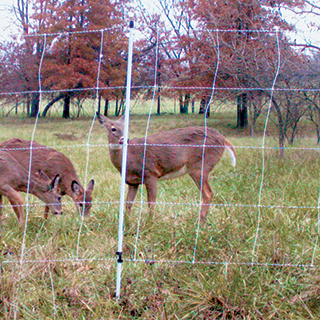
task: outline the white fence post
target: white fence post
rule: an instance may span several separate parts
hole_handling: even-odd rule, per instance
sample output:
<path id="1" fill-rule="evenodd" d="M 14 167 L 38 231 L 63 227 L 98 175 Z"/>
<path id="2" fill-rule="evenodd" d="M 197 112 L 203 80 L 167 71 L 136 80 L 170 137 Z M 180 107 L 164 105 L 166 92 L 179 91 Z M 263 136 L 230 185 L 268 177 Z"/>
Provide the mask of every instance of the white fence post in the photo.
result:
<path id="1" fill-rule="evenodd" d="M 125 189 L 126 173 L 128 140 L 129 124 L 130 109 L 131 87 L 132 64 L 133 44 L 133 34 L 134 22 L 130 20 L 129 29 L 130 27 L 129 42 L 128 52 L 127 73 L 126 93 L 125 108 L 125 113 L 124 136 L 124 141 L 123 145 L 121 179 L 120 199 L 119 216 L 118 242 L 118 249 L 117 253 L 118 257 L 117 264 L 116 295 L 116 298 L 120 299 L 121 280 L 122 264 L 123 232 L 123 226 L 125 203 Z"/>

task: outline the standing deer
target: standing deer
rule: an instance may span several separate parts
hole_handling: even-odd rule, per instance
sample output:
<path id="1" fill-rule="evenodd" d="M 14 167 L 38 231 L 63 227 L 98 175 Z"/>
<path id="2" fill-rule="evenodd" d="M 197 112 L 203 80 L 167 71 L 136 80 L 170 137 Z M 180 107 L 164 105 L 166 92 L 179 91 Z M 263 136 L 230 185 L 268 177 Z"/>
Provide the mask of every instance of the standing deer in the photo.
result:
<path id="1" fill-rule="evenodd" d="M 126 178 L 126 182 L 128 186 L 127 202 L 126 207 L 129 213 L 140 184 L 144 183 L 147 190 L 147 199 L 150 213 L 153 213 L 156 199 L 157 189 L 157 181 L 176 178 L 188 173 L 202 193 L 202 203 L 200 215 L 201 220 L 205 219 L 211 202 L 213 197 L 213 193 L 209 184 L 209 174 L 220 160 L 225 149 L 230 153 L 234 167 L 236 163 L 236 157 L 234 149 L 231 143 L 217 131 L 211 128 L 197 127 L 187 127 L 158 133 L 158 134 L 148 136 L 146 140 L 146 146 L 144 170 L 143 174 L 143 162 L 145 138 L 135 138 L 128 141 L 128 148 Z M 98 121 L 107 129 L 109 142 L 109 149 L 111 160 L 114 166 L 121 172 L 122 147 L 124 140 L 123 136 L 124 128 L 124 116 L 117 120 L 111 120 L 101 114 L 97 114 Z"/>
<path id="2" fill-rule="evenodd" d="M 17 162 L 15 158 L 5 151 L 0 151 L 0 218 L 2 213 L 2 196 L 6 196 L 9 200 L 17 216 L 20 225 L 23 226 L 25 222 L 24 207 L 23 209 L 24 201 L 18 191 L 26 192 L 28 191 L 43 201 L 53 214 L 62 214 L 61 203 L 61 197 L 57 190 L 59 181 L 59 177 L 58 173 L 51 181 L 46 175 L 41 172 L 31 176 L 31 179 L 28 181 L 28 172 Z M 29 190 L 28 188 L 28 184 L 29 182 Z"/>
<path id="3" fill-rule="evenodd" d="M 50 178 L 53 178 L 58 173 L 60 177 L 59 192 L 62 196 L 67 195 L 72 198 L 76 206 L 84 216 L 88 215 L 90 211 L 92 198 L 91 194 L 94 188 L 94 180 L 91 180 L 88 184 L 87 190 L 84 190 L 83 186 L 80 184 L 79 179 L 73 166 L 69 158 L 62 153 L 33 141 L 32 144 L 32 155 L 31 170 L 33 174 L 41 170 Z M 11 154 L 26 170 L 29 170 L 31 141 L 15 138 L 1 143 L 0 144 L 0 148 Z M 49 208 L 46 206 L 44 215 L 47 219 Z"/>

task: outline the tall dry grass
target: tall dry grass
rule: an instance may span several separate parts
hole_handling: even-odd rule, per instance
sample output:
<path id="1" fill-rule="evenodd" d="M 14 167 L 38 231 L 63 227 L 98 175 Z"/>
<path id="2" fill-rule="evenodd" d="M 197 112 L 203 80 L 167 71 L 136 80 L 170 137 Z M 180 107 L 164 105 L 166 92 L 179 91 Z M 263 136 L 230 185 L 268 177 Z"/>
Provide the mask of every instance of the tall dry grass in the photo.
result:
<path id="1" fill-rule="evenodd" d="M 51 216 L 46 222 L 43 217 L 44 206 L 38 200 L 30 195 L 30 207 L 26 235 L 19 227 L 9 202 L 5 200 L 1 225 L 0 259 L 1 267 L 0 284 L 1 317 L 5 319 L 257 319 L 316 319 L 320 317 L 319 290 L 320 292 L 318 233 L 319 162 L 318 151 L 303 148 L 317 147 L 315 137 L 300 137 L 294 149 L 286 150 L 284 158 L 279 157 L 276 147 L 276 132 L 272 125 L 268 131 L 263 168 L 261 144 L 263 121 L 257 126 L 255 137 L 250 138 L 247 132 L 236 129 L 234 125 L 234 114 L 223 111 L 209 119 L 208 124 L 216 128 L 235 144 L 237 155 L 237 167 L 233 170 L 228 155 L 224 156 L 211 175 L 211 184 L 215 194 L 214 202 L 210 209 L 207 222 L 197 230 L 197 219 L 199 212 L 199 192 L 189 177 L 159 183 L 156 211 L 153 217 L 149 217 L 145 200 L 146 192 L 139 193 L 131 215 L 125 217 L 123 257 L 122 299 L 118 301 L 114 298 L 115 286 L 120 176 L 109 160 L 106 131 L 96 122 L 87 145 L 91 118 L 65 120 L 54 118 L 39 119 L 35 134 L 35 140 L 65 153 L 72 161 L 83 184 L 95 178 L 94 202 L 91 215 L 83 219 L 77 214 L 70 198 L 63 198 L 64 215 L 60 217 Z M 4 140 L 14 137 L 30 139 L 34 128 L 34 120 L 13 117 L 0 120 L 0 139 Z M 203 117 L 196 115 L 165 115 L 152 117 L 149 133 L 185 126 L 203 124 Z M 131 116 L 130 136 L 141 136 L 145 134 L 146 116 Z M 23 242 L 26 246 L 21 257 Z"/>

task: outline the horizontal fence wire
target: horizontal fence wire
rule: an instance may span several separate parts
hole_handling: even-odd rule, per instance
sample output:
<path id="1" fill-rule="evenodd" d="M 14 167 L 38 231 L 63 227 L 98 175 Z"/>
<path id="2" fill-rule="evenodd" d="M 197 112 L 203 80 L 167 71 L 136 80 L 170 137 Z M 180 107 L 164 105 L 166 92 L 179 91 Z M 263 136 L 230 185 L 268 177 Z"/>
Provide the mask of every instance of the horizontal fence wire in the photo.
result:
<path id="1" fill-rule="evenodd" d="M 262 87 L 216 87 L 215 90 L 218 91 L 239 91 L 243 92 L 248 91 L 285 92 L 320 92 L 320 88 L 303 88 L 305 87 L 297 88 L 282 88 Z M 88 91 L 95 92 L 96 90 L 101 91 L 108 90 L 125 89 L 125 86 L 110 86 L 108 87 L 101 86 L 97 87 L 78 88 L 70 89 L 43 89 L 42 92 L 44 94 L 61 93 L 72 92 L 84 92 Z M 163 91 L 172 90 L 185 91 L 189 91 L 193 90 L 196 91 L 205 90 L 210 91 L 213 89 L 209 87 L 201 87 L 171 86 L 157 86 L 156 89 L 159 89 Z M 23 95 L 35 93 L 39 93 L 39 90 L 32 90 L 28 91 L 22 91 L 4 92 L 0 92 L 0 96 L 19 95 Z M 148 90 L 154 88 L 153 86 L 131 86 L 132 90 L 139 89 L 144 89 Z"/>
<path id="2" fill-rule="evenodd" d="M 186 260 L 154 259 L 143 259 L 137 258 L 137 244 L 135 244 L 135 250 L 134 259 L 123 257 L 123 261 L 127 263 L 158 264 L 177 265 L 182 264 L 194 266 L 206 265 L 211 266 L 226 266 L 230 265 L 237 266 L 271 268 L 269 267 L 282 268 L 286 267 L 293 268 L 319 269 L 319 265 L 313 263 L 314 255 L 310 264 L 259 262 L 258 260 L 246 261 L 234 261 L 230 256 L 230 261 L 223 259 L 225 261 L 209 261 L 212 259 L 203 260 L 202 258 Z M 300 87 L 302 88 L 282 88 L 275 85 L 271 87 L 220 87 L 215 84 L 211 87 L 205 86 L 161 86 L 155 81 L 154 85 L 149 86 L 143 85 L 138 86 L 132 85 L 131 90 L 153 90 L 153 99 L 155 99 L 156 90 L 169 91 L 177 90 L 182 91 L 195 91 L 206 90 L 214 93 L 214 91 L 233 91 L 237 92 L 254 91 L 264 91 L 273 93 L 278 92 L 320 92 L 320 88 Z M 25 246 L 27 230 L 27 224 L 24 231 L 23 242 L 21 253 L 21 259 L 14 259 L 12 254 L 8 253 L 2 257 L 1 262 L 2 266 L 14 264 L 21 265 L 21 263 L 27 264 L 74 263 L 115 263 L 115 257 L 108 256 L 101 258 L 82 258 L 79 252 L 82 229 L 85 224 L 85 218 L 81 216 L 81 222 L 78 233 L 77 242 L 77 250 L 76 257 L 64 259 L 28 259 Z M 95 111 L 97 111 L 98 96 L 100 92 L 107 90 L 125 89 L 125 86 L 99 86 L 99 77 L 101 64 L 103 41 L 101 41 L 100 48 L 99 62 L 97 80 L 97 85 L 93 87 L 70 89 L 50 89 L 42 88 L 41 81 L 41 64 L 39 67 L 39 90 L 33 91 L 24 91 L 0 92 L 0 97 L 24 95 L 34 93 L 40 93 L 42 99 L 44 94 L 75 92 L 92 92 L 95 96 Z M 309 245 L 315 250 L 318 241 L 319 223 L 319 203 L 312 205 L 272 204 L 265 204 L 266 200 L 263 200 L 260 195 L 259 203 L 217 203 L 205 204 L 210 207 L 242 208 L 263 209 L 302 210 L 318 210 L 317 232 L 317 238 L 314 246 Z M 40 149 L 53 148 L 59 150 L 85 148 L 87 152 L 85 176 L 85 180 L 87 180 L 89 165 L 90 150 L 96 148 L 103 148 L 108 149 L 109 143 L 102 144 L 92 143 L 90 138 L 95 120 L 95 116 L 92 121 L 86 144 L 79 144 L 57 145 L 27 148 L 0 148 L 3 151 L 9 151 L 25 149 Z M 234 149 L 239 150 L 243 149 L 245 150 L 250 149 L 264 152 L 265 150 L 286 151 L 304 151 L 319 152 L 320 147 L 297 147 L 287 146 L 283 147 L 271 146 L 266 146 L 264 142 L 262 145 L 256 146 L 235 145 Z M 103 35 L 104 32 L 112 31 L 115 27 L 98 30 L 74 31 L 75 32 L 42 34 L 31 34 L 26 37 L 40 37 L 45 40 L 49 37 L 60 37 L 72 35 L 97 33 Z M 147 128 L 145 138 L 145 143 L 139 144 L 130 141 L 130 147 L 138 146 L 142 146 L 146 149 L 147 146 L 158 147 L 183 148 L 187 146 L 197 148 L 216 148 L 221 146 L 208 145 L 160 144 L 149 144 L 147 141 L 147 135 L 149 128 Z M 201 207 L 200 202 L 178 202 L 156 201 L 156 206 L 167 206 L 174 207 L 178 206 L 187 207 Z M 210 32 L 219 33 L 232 32 L 277 33 L 277 30 L 209 30 Z M 92 206 L 119 206 L 120 201 L 102 201 L 92 200 Z M 50 272 L 54 312 L 54 319 L 56 316 L 56 306 L 57 304 L 53 278 Z M 26 207 L 27 211 L 32 207 L 46 206 L 46 204 L 31 204 L 28 200 L 27 203 L 21 206 Z M 147 200 L 129 202 L 133 204 L 140 204 L 140 216 L 142 211 L 142 206 L 147 205 Z M 68 205 L 73 205 L 74 201 L 64 201 L 63 204 Z M 12 207 L 11 205 L 1 205 L 2 209 Z M 261 226 L 257 225 L 257 239 L 258 237 L 258 232 Z M 34 133 L 37 128 L 37 122 L 35 122 Z M 138 229 L 136 241 L 138 241 L 138 234 L 140 231 Z M 44 49 L 42 57 L 46 54 Z M 138 226 L 141 228 L 139 220 Z M 27 213 L 27 222 L 29 217 Z M 268 135 L 265 133 L 264 138 Z M 143 194 L 141 191 L 141 199 Z M 80 218 L 76 215 L 76 219 Z"/>
<path id="3" fill-rule="evenodd" d="M 307 209 L 305 210 L 314 209 L 318 209 L 318 206 L 313 206 L 285 205 L 272 205 L 252 204 L 230 203 L 213 203 L 209 204 L 203 204 L 203 206 L 214 207 L 224 207 L 247 208 L 258 208 L 292 210 Z M 164 206 L 169 206 L 173 207 L 178 206 L 197 207 L 202 205 L 198 203 L 188 202 L 163 202 L 165 201 L 149 202 L 145 201 L 125 201 L 125 203 L 138 204 L 142 205 L 146 205 L 149 203 Z M 31 204 L 29 203 L 28 205 L 24 204 L 25 205 L 8 205 L 4 204 L 0 206 L 3 208 L 20 207 L 29 207 L 27 208 L 36 207 L 44 207 L 48 205 L 56 205 L 53 203 L 49 204 L 37 203 Z M 94 205 L 118 205 L 121 201 L 93 201 L 89 203 L 91 203 Z M 75 203 L 70 201 L 64 201 L 63 204 L 67 205 L 71 205 Z M 83 201 L 78 203 L 84 203 Z"/>
<path id="4" fill-rule="evenodd" d="M 149 264 L 169 264 L 176 265 L 180 264 L 193 265 L 227 265 L 242 266 L 253 267 L 253 266 L 266 268 L 271 267 L 284 268 L 282 267 L 295 268 L 302 268 L 319 269 L 320 267 L 319 265 L 308 264 L 280 263 L 266 263 L 252 262 L 230 261 L 203 261 L 199 260 L 195 261 L 181 260 L 172 260 L 150 259 L 133 259 L 123 258 L 124 261 L 127 262 Z M 41 259 L 31 260 L 25 259 L 22 263 L 34 264 L 67 263 L 65 262 L 74 263 L 102 262 L 107 262 L 114 263 L 114 257 L 108 257 L 104 258 L 79 258 L 57 259 Z M 19 264 L 20 260 L 13 260 L 7 260 L 1 262 L 4 264 Z M 6 254 L 10 256 L 10 253 Z"/>
<path id="5" fill-rule="evenodd" d="M 301 150 L 302 151 L 320 151 L 320 147 L 296 147 L 286 146 L 282 147 L 274 146 L 253 146 L 237 145 L 233 145 L 233 149 L 255 149 L 259 150 L 263 149 L 268 150 L 280 150 L 297 151 Z M 32 147 L 32 149 L 50 149 L 48 148 L 57 149 L 62 149 L 83 148 L 92 147 L 103 148 L 101 147 L 108 149 L 109 145 L 116 146 L 122 146 L 122 144 L 108 144 L 110 143 L 102 144 L 92 144 L 80 144 L 60 145 L 44 146 Z M 148 146 L 181 148 L 186 147 L 199 148 L 203 148 L 203 145 L 194 144 L 167 144 L 145 143 L 147 144 L 141 143 L 134 143 L 130 142 L 130 146 Z M 0 148 L 0 151 L 29 150 L 31 148 L 23 147 L 21 148 Z M 223 146 L 219 145 L 207 145 L 206 143 L 205 148 L 226 148 Z"/>

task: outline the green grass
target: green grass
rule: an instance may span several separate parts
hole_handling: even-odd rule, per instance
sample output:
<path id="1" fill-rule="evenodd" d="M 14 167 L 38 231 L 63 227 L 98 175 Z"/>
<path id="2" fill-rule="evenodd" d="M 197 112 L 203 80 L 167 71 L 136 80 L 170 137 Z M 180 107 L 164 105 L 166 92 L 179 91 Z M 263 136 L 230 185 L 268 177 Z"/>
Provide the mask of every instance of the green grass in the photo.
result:
<path id="1" fill-rule="evenodd" d="M 63 152 L 71 159 L 83 184 L 95 178 L 94 203 L 91 215 L 81 221 L 70 198 L 63 197 L 64 215 L 44 220 L 43 215 L 44 208 L 39 200 L 30 195 L 31 203 L 38 205 L 30 208 L 27 231 L 25 238 L 7 199 L 4 203 L 1 231 L 0 254 L 1 271 L 0 278 L 0 316 L 5 319 L 126 319 L 314 319 L 320 318 L 319 248 L 315 244 L 317 237 L 319 181 L 317 172 L 320 164 L 318 150 L 303 150 L 299 148 L 317 148 L 316 139 L 312 134 L 299 137 L 295 145 L 298 149 L 286 150 L 284 157 L 280 158 L 276 149 L 265 149 L 264 169 L 262 165 L 262 152 L 260 148 L 262 141 L 263 119 L 258 123 L 254 137 L 250 138 L 248 132 L 235 129 L 234 111 L 221 110 L 208 120 L 208 124 L 218 129 L 237 147 L 237 168 L 232 168 L 229 157 L 225 155 L 212 173 L 210 181 L 215 194 L 214 203 L 209 212 L 207 222 L 197 231 L 199 193 L 189 177 L 159 182 L 156 211 L 153 217 L 148 216 L 146 204 L 140 205 L 146 194 L 139 192 L 131 216 L 125 216 L 123 257 L 122 298 L 118 302 L 114 297 L 115 287 L 120 179 L 120 175 L 110 162 L 105 129 L 95 123 L 87 146 L 92 117 L 83 117 L 67 120 L 51 117 L 39 120 L 35 133 L 35 140 Z M 15 137 L 31 139 L 35 121 L 15 116 L 0 119 L 0 141 Z M 185 126 L 203 124 L 202 115 L 152 115 L 149 133 Z M 131 117 L 130 136 L 144 136 L 147 118 L 142 112 Z M 277 147 L 276 129 L 270 123 L 265 147 Z M 24 262 L 20 263 L 22 242 L 25 241 Z M 259 194 L 263 173 L 263 182 L 259 209 Z M 309 268 L 311 260 L 316 268 Z"/>

